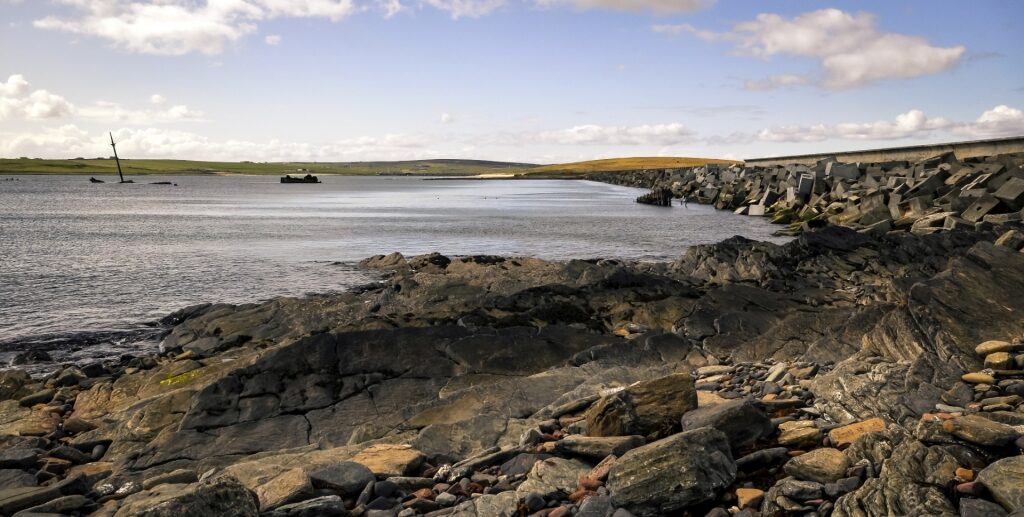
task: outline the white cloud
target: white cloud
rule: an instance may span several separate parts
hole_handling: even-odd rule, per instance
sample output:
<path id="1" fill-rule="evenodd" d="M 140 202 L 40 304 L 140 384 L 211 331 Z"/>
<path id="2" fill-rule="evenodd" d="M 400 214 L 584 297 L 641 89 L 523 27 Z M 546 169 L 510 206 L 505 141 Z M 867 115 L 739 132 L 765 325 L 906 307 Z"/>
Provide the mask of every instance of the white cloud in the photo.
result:
<path id="1" fill-rule="evenodd" d="M 76 114 L 82 118 L 116 122 L 133 125 L 142 125 L 179 122 L 193 122 L 205 120 L 205 114 L 201 111 L 193 110 L 184 105 L 176 105 L 166 109 L 134 109 L 126 108 L 116 103 L 104 101 L 100 101 L 91 106 L 79 108 Z"/>
<path id="2" fill-rule="evenodd" d="M 546 7 L 565 6 L 570 6 L 581 10 L 600 9 L 624 11 L 651 11 L 666 14 L 688 13 L 707 8 L 714 4 L 716 0 L 536 0 L 538 5 Z"/>
<path id="3" fill-rule="evenodd" d="M 337 21 L 355 13 L 357 9 L 352 0 L 158 0 L 139 1 L 118 0 L 57 0 L 80 10 L 80 16 L 73 18 L 46 17 L 34 22 L 35 27 L 95 36 L 108 40 L 117 47 L 133 52 L 168 55 L 179 55 L 196 52 L 212 55 L 220 53 L 257 29 L 256 22 L 277 17 L 319 17 Z"/>
<path id="4" fill-rule="evenodd" d="M 398 14 L 408 10 L 407 6 L 400 1 L 402 0 L 375 0 L 377 6 L 384 14 L 384 18 L 390 18 Z"/>
<path id="5" fill-rule="evenodd" d="M 505 0 L 422 0 L 425 4 L 440 10 L 448 12 L 455 19 L 466 17 L 476 18 L 490 13 L 505 5 Z"/>
<path id="6" fill-rule="evenodd" d="M 1004 105 L 999 105 L 981 114 L 973 123 L 961 125 L 952 131 L 956 134 L 976 138 L 992 138 L 1024 135 L 1024 114 L 1021 110 Z"/>
<path id="7" fill-rule="evenodd" d="M 201 111 L 194 110 L 185 105 L 177 105 L 164 109 L 132 109 L 113 102 L 99 101 L 90 106 L 77 107 L 63 97 L 45 90 L 30 91 L 30 84 L 21 74 L 13 75 L 5 82 L 0 83 L 0 120 L 9 119 L 41 119 L 67 117 L 117 122 L 133 125 L 145 125 L 178 122 L 192 122 L 205 120 L 205 114 Z M 155 94 L 149 97 L 150 105 L 162 106 L 167 100 L 161 95 Z"/>
<path id="8" fill-rule="evenodd" d="M 727 41 L 733 43 L 737 54 L 766 58 L 777 56 L 792 56 L 816 59 L 821 67 L 821 85 L 830 89 L 843 89 L 857 87 L 884 80 L 905 79 L 940 73 L 954 67 L 967 52 L 964 46 L 944 47 L 933 46 L 925 38 L 881 31 L 877 28 L 875 16 L 868 13 L 849 13 L 836 9 L 822 9 L 790 18 L 774 14 L 759 14 L 755 20 L 735 24 L 730 32 L 718 33 L 697 29 L 689 25 L 655 26 L 654 31 L 673 34 L 690 33 L 706 41 Z"/>
<path id="9" fill-rule="evenodd" d="M 432 142 L 427 138 L 417 135 L 387 135 L 383 137 L 364 137 L 317 144 L 273 140 L 262 142 L 239 140 L 218 141 L 191 132 L 153 128 L 139 129 L 121 129 L 113 132 L 120 156 L 134 159 L 163 158 L 229 161 L 348 161 L 374 159 L 436 158 L 438 154 L 427 146 Z M 46 157 L 109 156 L 109 143 L 106 133 L 91 134 L 73 125 L 66 125 L 58 128 L 49 128 L 38 132 L 13 135 L 0 135 L 0 156 L 37 156 Z"/>
<path id="10" fill-rule="evenodd" d="M 282 41 L 282 37 L 278 35 L 267 35 L 264 39 L 265 43 L 271 46 L 275 46 L 279 45 Z"/>
<path id="11" fill-rule="evenodd" d="M 795 86 L 806 84 L 808 81 L 807 77 L 796 75 L 774 75 L 762 80 L 747 80 L 744 84 L 744 89 L 751 91 L 762 91 Z"/>
<path id="12" fill-rule="evenodd" d="M 1004 105 L 1000 105 L 984 112 L 974 122 L 957 122 L 941 117 L 930 117 L 920 110 L 911 110 L 897 116 L 891 121 L 884 120 L 868 123 L 842 123 L 831 125 L 820 124 L 809 126 L 781 126 L 765 129 L 755 134 L 758 140 L 770 142 L 814 142 L 837 139 L 854 140 L 874 140 L 878 141 L 925 137 L 940 132 L 962 137 L 977 138 L 991 138 L 1024 135 L 1024 114 L 1021 110 Z"/>
<path id="13" fill-rule="evenodd" d="M 30 83 L 21 75 L 12 75 L 4 82 L 0 84 L 0 120 L 9 119 L 40 119 L 61 117 L 74 113 L 74 106 L 63 97 L 41 89 L 30 92 Z"/>
<path id="14" fill-rule="evenodd" d="M 443 124 L 448 124 L 453 122 L 454 120 L 452 116 L 448 113 L 442 113 L 440 116 L 440 122 Z"/>
<path id="15" fill-rule="evenodd" d="M 624 145 L 628 146 L 647 145 L 656 145 L 661 146 L 678 144 L 693 141 L 695 133 L 678 123 L 632 126 L 615 126 L 581 125 L 566 129 L 555 131 L 543 132 L 537 135 L 537 140 L 543 143 L 567 145 Z"/>

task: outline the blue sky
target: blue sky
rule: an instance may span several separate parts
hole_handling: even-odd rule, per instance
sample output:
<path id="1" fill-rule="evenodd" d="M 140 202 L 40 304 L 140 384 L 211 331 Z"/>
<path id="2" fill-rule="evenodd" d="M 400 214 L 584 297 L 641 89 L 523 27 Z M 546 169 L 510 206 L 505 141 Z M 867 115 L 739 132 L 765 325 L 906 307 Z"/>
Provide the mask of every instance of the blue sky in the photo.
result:
<path id="1" fill-rule="evenodd" d="M 267 161 L 288 160 L 346 161 L 452 157 L 538 162 L 648 155 L 750 157 L 1022 135 L 1024 127 L 1024 49 L 1018 34 L 1024 3 L 1007 1 L 850 2 L 663 0 L 0 0 L 0 156 L 72 157 L 105 155 L 104 134 L 113 130 L 125 156 Z"/>

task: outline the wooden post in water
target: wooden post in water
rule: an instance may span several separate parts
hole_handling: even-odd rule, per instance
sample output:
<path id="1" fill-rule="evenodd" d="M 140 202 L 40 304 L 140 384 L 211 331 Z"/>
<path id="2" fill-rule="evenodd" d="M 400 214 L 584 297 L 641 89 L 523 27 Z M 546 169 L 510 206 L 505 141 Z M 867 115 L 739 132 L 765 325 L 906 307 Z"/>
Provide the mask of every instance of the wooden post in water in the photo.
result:
<path id="1" fill-rule="evenodd" d="M 121 183 L 125 183 L 123 176 L 116 149 L 116 145 L 112 136 L 112 132 L 109 133 L 110 137 L 111 145 L 113 149 L 119 175 Z"/>

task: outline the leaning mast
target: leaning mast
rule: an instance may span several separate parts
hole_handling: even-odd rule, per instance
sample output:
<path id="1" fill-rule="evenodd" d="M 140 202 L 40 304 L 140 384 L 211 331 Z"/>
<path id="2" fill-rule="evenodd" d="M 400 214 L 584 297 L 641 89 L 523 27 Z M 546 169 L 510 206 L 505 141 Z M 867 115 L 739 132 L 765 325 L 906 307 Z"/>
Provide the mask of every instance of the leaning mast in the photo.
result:
<path id="1" fill-rule="evenodd" d="M 115 143 L 111 131 L 110 136 L 111 146 L 112 146 L 120 180 L 121 184 L 125 182 L 123 176 L 119 160 L 116 149 L 116 143 Z"/>

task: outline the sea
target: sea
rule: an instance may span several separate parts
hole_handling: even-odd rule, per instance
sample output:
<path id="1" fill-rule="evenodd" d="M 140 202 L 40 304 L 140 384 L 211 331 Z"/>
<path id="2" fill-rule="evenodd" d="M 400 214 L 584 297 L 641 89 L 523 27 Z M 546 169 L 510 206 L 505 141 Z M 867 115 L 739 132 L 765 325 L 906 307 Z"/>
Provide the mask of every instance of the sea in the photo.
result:
<path id="1" fill-rule="evenodd" d="M 467 179 L 396 176 L 321 176 L 322 184 L 281 184 L 276 176 L 137 176 L 134 184 L 90 183 L 88 177 L 64 175 L 0 176 L 0 368 L 6 365 L 20 352 L 39 350 L 60 362 L 82 363 L 154 349 L 163 330 L 157 321 L 177 309 L 204 302 L 251 303 L 276 297 L 338 292 L 378 280 L 375 273 L 360 270 L 356 263 L 365 257 L 397 251 L 407 255 L 421 254 L 533 256 L 553 260 L 616 258 L 647 261 L 675 260 L 692 245 L 716 242 L 735 235 L 781 243 L 787 239 L 771 236 L 778 228 L 762 218 L 741 216 L 694 203 L 667 208 L 634 203 L 641 190 L 582 180 Z"/>

